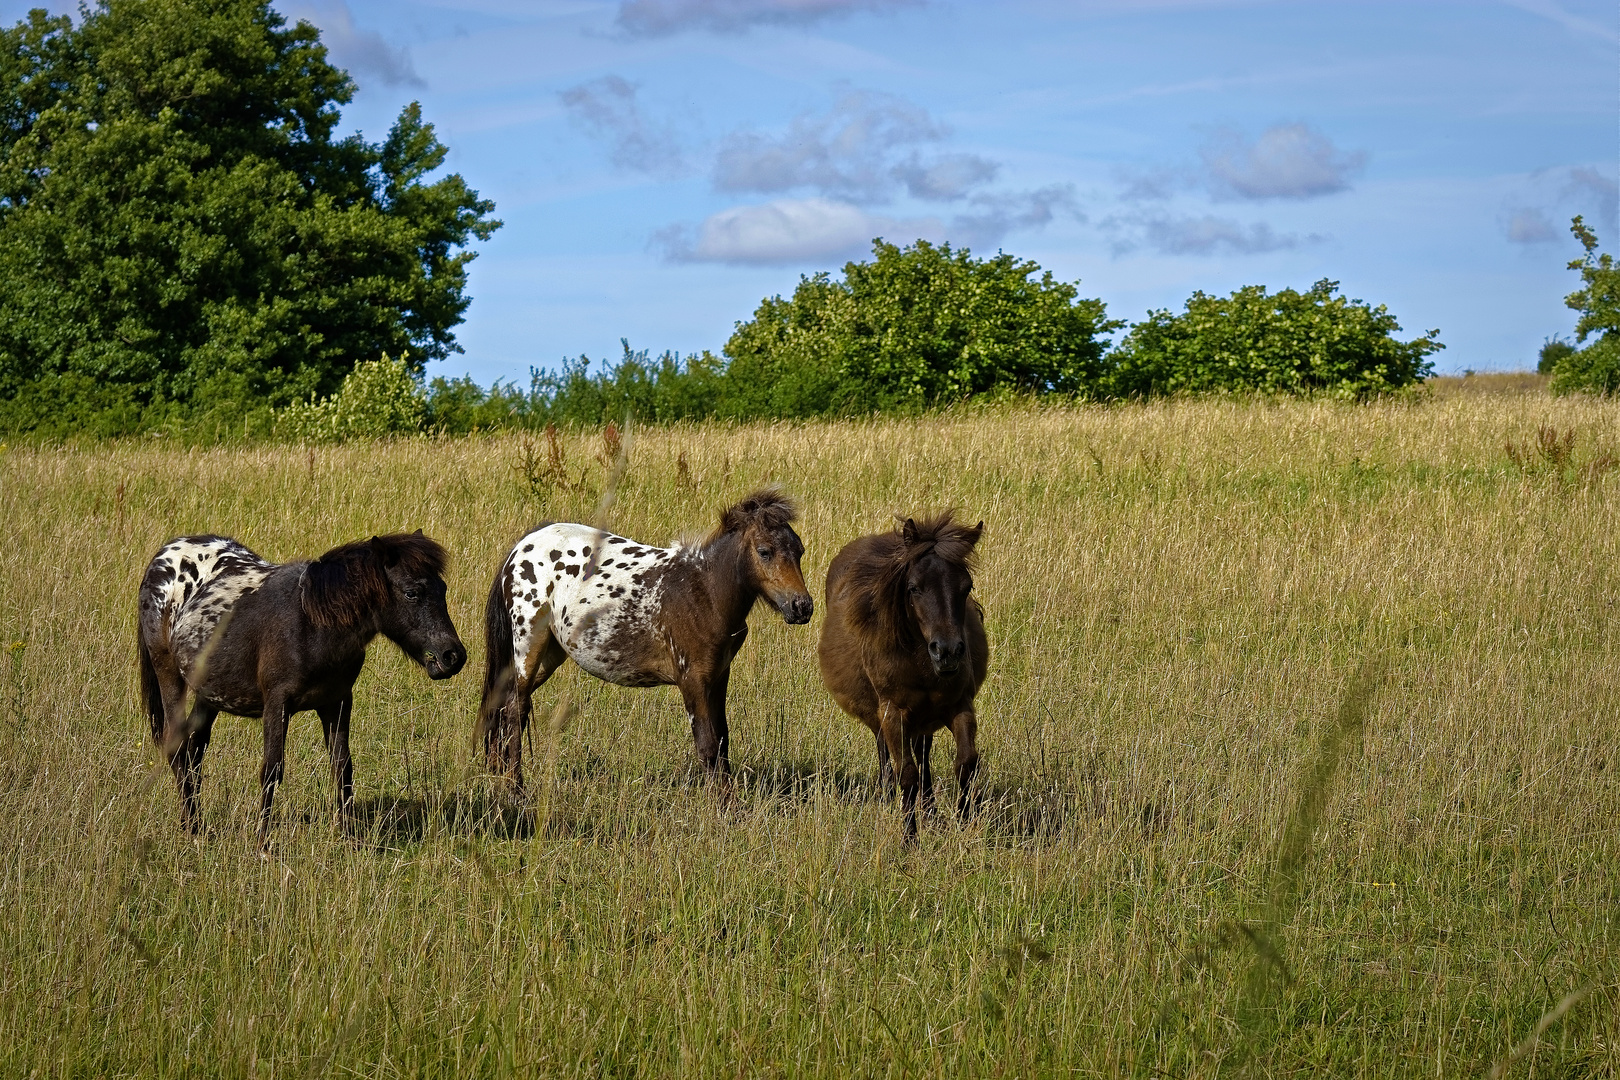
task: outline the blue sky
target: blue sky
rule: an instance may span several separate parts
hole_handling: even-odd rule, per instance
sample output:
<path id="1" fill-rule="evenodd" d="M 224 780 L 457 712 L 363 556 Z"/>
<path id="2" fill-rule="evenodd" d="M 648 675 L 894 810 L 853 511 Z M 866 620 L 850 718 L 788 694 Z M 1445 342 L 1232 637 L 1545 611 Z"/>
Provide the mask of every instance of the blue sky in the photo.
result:
<path id="1" fill-rule="evenodd" d="M 920 236 L 1033 259 L 1126 319 L 1247 284 L 1300 288 L 1333 277 L 1347 295 L 1386 305 L 1410 334 L 1439 328 L 1441 371 L 1515 369 L 1530 365 L 1543 338 L 1572 328 L 1569 217 L 1581 212 L 1614 251 L 1620 159 L 1620 5 L 1592 0 L 1337 0 L 1088 0 L 967 3 L 963 0 L 278 0 L 278 11 L 312 21 L 361 87 L 343 122 L 379 139 L 403 104 L 416 99 L 451 150 L 450 166 L 495 204 L 505 227 L 478 249 L 460 355 L 434 371 L 526 381 L 527 368 L 574 356 L 617 357 L 620 337 L 654 352 L 716 350 L 765 295 L 791 292 L 799 277 L 864 255 L 874 235 L 905 244 Z M 32 4 L 0 0 L 0 15 L 13 22 Z"/>

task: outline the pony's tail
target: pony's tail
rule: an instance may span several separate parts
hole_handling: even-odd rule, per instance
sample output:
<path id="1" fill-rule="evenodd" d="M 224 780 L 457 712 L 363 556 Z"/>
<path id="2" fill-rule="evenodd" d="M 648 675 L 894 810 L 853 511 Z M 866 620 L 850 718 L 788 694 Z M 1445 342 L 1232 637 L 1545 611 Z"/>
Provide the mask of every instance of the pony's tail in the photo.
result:
<path id="1" fill-rule="evenodd" d="M 481 746 L 492 730 L 513 678 L 514 650 L 510 614 L 507 608 L 503 583 L 506 567 L 504 563 L 495 576 L 486 604 L 485 619 L 485 669 L 482 699 L 479 716 L 479 737 Z"/>
<path id="2" fill-rule="evenodd" d="M 164 741 L 165 711 L 162 696 L 150 650 L 144 633 L 137 629 L 141 700 L 146 710 L 154 742 L 162 749 Z"/>

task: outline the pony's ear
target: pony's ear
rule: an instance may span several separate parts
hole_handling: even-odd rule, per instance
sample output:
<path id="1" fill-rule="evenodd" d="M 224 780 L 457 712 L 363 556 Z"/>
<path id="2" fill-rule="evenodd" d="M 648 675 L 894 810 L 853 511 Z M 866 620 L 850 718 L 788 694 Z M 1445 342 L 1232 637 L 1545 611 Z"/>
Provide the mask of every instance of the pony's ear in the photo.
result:
<path id="1" fill-rule="evenodd" d="M 374 535 L 369 542 L 370 549 L 380 566 L 391 567 L 399 561 L 397 552 L 385 541 L 381 537 Z"/>
<path id="2" fill-rule="evenodd" d="M 307 617 L 318 627 L 340 627 L 355 624 L 366 613 L 387 603 L 389 595 L 388 582 L 377 549 L 377 543 L 351 544 L 327 553 L 306 567 L 300 585 L 300 603 Z"/>
<path id="3" fill-rule="evenodd" d="M 424 535 L 422 528 L 418 528 L 413 534 L 414 536 L 421 537 Z M 982 521 L 981 524 L 982 527 Z"/>
<path id="4" fill-rule="evenodd" d="M 966 537 L 970 546 L 976 545 L 981 538 L 985 527 L 985 523 L 982 519 L 976 526 L 969 530 Z"/>
<path id="5" fill-rule="evenodd" d="M 756 508 L 756 504 L 751 500 L 746 500 L 722 511 L 720 524 L 723 532 L 741 532 L 748 526 L 750 516 Z"/>
<path id="6" fill-rule="evenodd" d="M 917 528 L 914 519 L 908 517 L 904 522 L 901 529 L 901 534 L 903 542 L 906 546 L 910 546 L 916 543 L 918 534 Z"/>

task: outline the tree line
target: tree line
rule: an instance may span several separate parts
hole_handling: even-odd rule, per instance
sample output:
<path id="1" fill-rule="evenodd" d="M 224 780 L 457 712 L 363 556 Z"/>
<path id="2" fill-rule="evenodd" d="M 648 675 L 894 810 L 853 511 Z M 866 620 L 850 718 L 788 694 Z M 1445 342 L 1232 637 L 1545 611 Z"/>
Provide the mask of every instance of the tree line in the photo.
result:
<path id="1" fill-rule="evenodd" d="M 290 25 L 263 0 L 103 0 L 74 21 L 38 10 L 0 35 L 0 431 L 47 437 L 167 431 L 193 439 L 236 437 L 332 438 L 415 430 L 459 432 L 637 418 L 646 421 L 823 417 L 931 410 L 970 400 L 1039 396 L 1104 401 L 1216 393 L 1317 395 L 1355 401 L 1408 390 L 1432 375 L 1438 330 L 1404 340 L 1387 308 L 1344 297 L 1329 279 L 1302 291 L 1249 286 L 1223 297 L 1196 292 L 1179 312 L 1158 310 L 1131 326 L 1033 262 L 920 241 L 906 248 L 877 239 L 869 259 L 801 278 L 791 295 L 765 298 L 716 355 L 625 351 L 617 361 L 567 360 L 555 371 L 531 369 L 528 385 L 422 377 L 425 364 L 461 351 L 453 333 L 466 311 L 469 248 L 499 227 L 492 205 L 453 173 L 434 180 L 448 153 L 413 102 L 380 143 L 335 134 L 341 108 L 355 91 L 306 21 Z M 1578 217 L 1583 287 L 1567 300 L 1581 314 L 1574 343 L 1550 340 L 1541 357 L 1559 390 L 1620 388 L 1619 272 Z"/>

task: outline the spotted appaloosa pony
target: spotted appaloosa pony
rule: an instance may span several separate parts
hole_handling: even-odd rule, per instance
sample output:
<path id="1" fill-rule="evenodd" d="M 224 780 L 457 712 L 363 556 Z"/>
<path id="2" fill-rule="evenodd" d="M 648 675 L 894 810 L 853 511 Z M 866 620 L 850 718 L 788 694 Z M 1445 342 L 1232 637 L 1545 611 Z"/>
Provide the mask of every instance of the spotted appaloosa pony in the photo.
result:
<path id="1" fill-rule="evenodd" d="M 200 826 L 198 796 L 200 765 L 219 711 L 264 719 L 260 840 L 264 841 L 275 787 L 282 779 L 287 722 L 294 713 L 313 708 L 320 716 L 344 815 L 348 815 L 353 793 L 348 737 L 353 686 L 363 666 L 367 646 L 379 632 L 395 642 L 434 679 L 449 678 L 461 669 L 467 657 L 446 608 L 445 551 L 419 531 L 344 544 L 309 562 L 271 564 L 235 540 L 213 535 L 181 537 L 167 544 L 152 559 L 139 590 L 139 652 L 142 692 L 154 739 L 167 755 L 181 795 L 184 825 L 195 832 Z"/>
<path id="2" fill-rule="evenodd" d="M 981 606 L 971 597 L 973 552 L 985 526 L 959 525 L 948 510 L 934 518 L 908 519 L 893 532 L 861 537 L 845 545 L 829 566 L 826 582 L 826 614 L 818 649 L 822 680 L 842 710 L 866 724 L 875 734 L 881 779 L 887 785 L 898 768 L 908 842 L 916 839 L 919 788 L 926 810 L 934 807 L 931 753 L 934 731 L 949 727 L 955 739 L 959 814 L 966 816 L 971 806 L 970 788 L 978 767 L 974 698 L 985 677 L 989 656 Z"/>
<path id="3" fill-rule="evenodd" d="M 690 720 L 696 753 L 707 770 L 728 771 L 729 731 L 725 708 L 731 663 L 747 638 L 747 618 L 757 599 L 764 597 L 790 625 L 809 622 L 814 607 L 799 568 L 804 544 L 791 526 L 797 511 L 780 491 L 764 488 L 723 511 L 718 529 L 700 544 L 656 548 L 582 524 L 547 523 L 519 540 L 495 576 L 486 607 L 486 670 L 479 726 L 489 768 L 521 787 L 521 737 L 530 716 L 532 693 L 568 658 L 604 682 L 636 687 L 671 684 L 679 687 Z"/>

